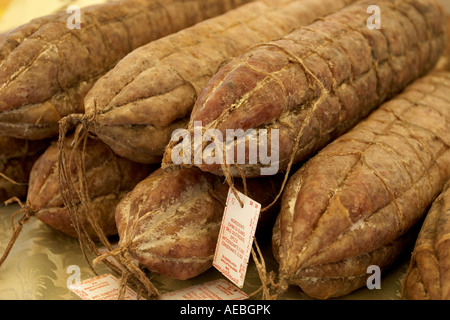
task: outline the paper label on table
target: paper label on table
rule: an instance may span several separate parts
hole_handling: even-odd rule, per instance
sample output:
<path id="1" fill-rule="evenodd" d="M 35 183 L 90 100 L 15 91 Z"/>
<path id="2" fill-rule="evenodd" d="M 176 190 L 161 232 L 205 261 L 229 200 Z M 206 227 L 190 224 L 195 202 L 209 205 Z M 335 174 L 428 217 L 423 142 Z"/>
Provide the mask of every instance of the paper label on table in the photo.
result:
<path id="1" fill-rule="evenodd" d="M 244 205 L 243 209 L 240 203 L 231 189 L 230 190 L 228 196 L 214 258 L 213 264 L 215 268 L 241 289 L 244 285 L 248 264 L 261 209 L 260 204 L 241 193 L 237 193 Z"/>
<path id="2" fill-rule="evenodd" d="M 74 285 L 73 285 L 68 288 L 84 300 L 117 300 L 119 296 L 120 286 L 120 280 L 110 274 L 106 274 L 95 278 L 92 278 Z M 133 290 L 127 286 L 125 295 L 123 300 L 137 300 L 137 293 Z"/>
<path id="3" fill-rule="evenodd" d="M 236 287 L 234 285 L 223 279 L 218 280 L 198 285 L 184 289 L 161 295 L 161 300 L 228 300 L 243 300 L 248 299 L 248 295 L 243 292 Z"/>

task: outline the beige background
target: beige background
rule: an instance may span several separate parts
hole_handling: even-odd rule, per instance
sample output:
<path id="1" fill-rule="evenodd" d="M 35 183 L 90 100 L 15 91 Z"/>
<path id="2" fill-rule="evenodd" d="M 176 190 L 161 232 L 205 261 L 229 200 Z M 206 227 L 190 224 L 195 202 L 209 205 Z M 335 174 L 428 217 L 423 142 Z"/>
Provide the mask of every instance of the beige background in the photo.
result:
<path id="1" fill-rule="evenodd" d="M 70 275 L 66 273 L 68 267 L 74 265 L 79 266 L 81 271 L 81 280 L 89 279 L 95 275 L 90 269 L 82 254 L 77 240 L 68 237 L 54 230 L 35 219 L 31 219 L 24 229 L 10 255 L 0 270 L 0 299 L 29 300 L 37 300 L 80 299 L 67 288 L 67 281 Z M 9 30 L 26 22 L 33 18 L 51 13 L 57 10 L 63 9 L 72 4 L 83 6 L 89 3 L 99 3 L 107 0 L 72 0 L 68 1 L 60 0 L 0 0 L 0 33 Z M 381 290 L 369 290 L 364 288 L 342 299 L 400 299 L 401 283 L 407 268 L 409 256 L 404 256 L 388 272 L 384 273 Z M 177 281 L 155 276 L 153 280 L 162 293 L 169 292 L 222 277 L 214 268 L 195 279 L 187 281 Z M 11 236 L 11 217 L 18 208 L 17 206 L 4 207 L 0 204 L 0 253 L 2 253 Z M 248 295 L 258 289 L 260 284 L 254 264 L 250 262 L 246 284 L 243 289 Z M 270 244 L 268 239 L 260 239 L 263 246 L 269 270 L 273 270 L 276 266 L 270 251 Z M 309 299 L 298 288 L 291 288 L 281 299 Z M 441 0 L 446 8 L 450 13 L 450 0 Z M 106 267 L 102 267 L 96 271 L 101 274 L 109 271 Z"/>

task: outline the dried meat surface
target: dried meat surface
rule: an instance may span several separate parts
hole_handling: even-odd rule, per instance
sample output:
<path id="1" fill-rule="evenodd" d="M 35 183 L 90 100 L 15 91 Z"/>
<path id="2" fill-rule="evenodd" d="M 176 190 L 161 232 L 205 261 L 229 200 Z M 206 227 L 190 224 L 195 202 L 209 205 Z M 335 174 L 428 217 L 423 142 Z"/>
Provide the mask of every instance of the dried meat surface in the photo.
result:
<path id="1" fill-rule="evenodd" d="M 223 67 L 207 85 L 198 99 L 192 113 L 189 128 L 192 132 L 195 122 L 201 122 L 204 130 L 217 129 L 224 133 L 230 129 L 257 129 L 278 130 L 279 138 L 275 147 L 268 141 L 268 149 L 279 150 L 279 171 L 285 171 L 293 163 L 298 163 L 314 154 L 334 139 L 347 131 L 382 103 L 391 98 L 418 77 L 424 75 L 436 64 L 445 46 L 445 20 L 442 8 L 436 1 L 393 1 L 381 0 L 376 2 L 383 14 L 382 28 L 370 30 L 367 25 L 367 9 L 374 1 L 360 1 L 307 26 L 298 28 L 283 38 L 257 46 Z M 241 170 L 249 177 L 261 175 L 262 161 L 255 165 L 249 161 L 249 150 L 245 165 L 239 165 L 240 170 L 230 167 L 230 175 L 241 177 Z M 220 164 L 209 164 L 205 163 L 198 165 L 202 170 L 217 174 L 224 174 Z M 169 168 L 172 159 L 173 144 L 167 149 L 164 160 Z"/>
<path id="2" fill-rule="evenodd" d="M 439 194 L 450 175 L 450 101 L 447 96 L 450 85 L 450 73 L 433 73 L 416 81 L 395 98 L 383 105 L 367 119 L 326 147 L 310 160 L 290 179 L 283 196 L 282 208 L 274 232 L 273 241 L 274 251 L 280 264 L 280 277 L 298 284 L 300 280 L 304 281 L 315 277 L 333 279 L 334 273 L 320 273 L 324 265 L 337 263 L 374 252 L 405 236 L 422 218 L 433 201 Z M 350 281 L 354 274 L 346 273 L 339 277 Z M 335 294 L 329 291 L 325 280 L 323 288 L 331 297 Z M 309 270 L 308 275 L 304 275 L 304 270 Z"/>

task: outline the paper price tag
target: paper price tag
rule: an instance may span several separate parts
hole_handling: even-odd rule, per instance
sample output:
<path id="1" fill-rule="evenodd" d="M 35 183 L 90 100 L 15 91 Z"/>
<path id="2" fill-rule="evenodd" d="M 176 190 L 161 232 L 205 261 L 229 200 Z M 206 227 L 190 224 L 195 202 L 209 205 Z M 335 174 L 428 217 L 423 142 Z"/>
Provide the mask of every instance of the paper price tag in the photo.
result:
<path id="1" fill-rule="evenodd" d="M 240 288 L 244 285 L 249 260 L 261 209 L 261 205 L 238 191 L 238 195 L 244 204 L 243 208 L 231 189 L 230 190 L 228 196 L 214 258 L 213 263 L 214 267 L 222 273 L 226 277 Z"/>
<path id="2" fill-rule="evenodd" d="M 119 296 L 120 286 L 120 280 L 110 274 L 106 274 L 101 276 L 93 278 L 87 280 L 71 286 L 68 288 L 84 300 L 117 300 Z M 137 300 L 137 293 L 133 290 L 127 286 L 125 295 L 124 300 Z"/>
<path id="3" fill-rule="evenodd" d="M 165 294 L 161 296 L 161 300 L 228 300 L 243 300 L 248 299 L 248 295 L 243 292 L 237 288 L 232 284 L 225 280 L 224 279 L 209 282 L 199 285 L 180 290 Z"/>

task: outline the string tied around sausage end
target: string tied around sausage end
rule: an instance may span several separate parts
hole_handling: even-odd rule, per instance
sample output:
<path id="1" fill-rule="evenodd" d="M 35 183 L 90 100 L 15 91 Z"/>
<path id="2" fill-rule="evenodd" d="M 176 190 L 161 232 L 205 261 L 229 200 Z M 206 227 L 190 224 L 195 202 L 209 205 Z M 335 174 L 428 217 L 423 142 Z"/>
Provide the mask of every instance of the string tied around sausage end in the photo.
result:
<path id="1" fill-rule="evenodd" d="M 12 235 L 10 240 L 3 254 L 0 258 L 0 267 L 1 267 L 9 255 L 23 229 L 24 225 L 28 223 L 31 219 L 31 218 L 35 216 L 35 211 L 25 204 L 23 204 L 19 198 L 15 197 L 5 201 L 5 205 L 9 205 L 13 203 L 17 203 L 21 208 L 13 214 L 11 219 L 12 227 Z M 16 226 L 15 219 L 19 214 L 23 214 L 21 218 L 17 222 Z"/>

